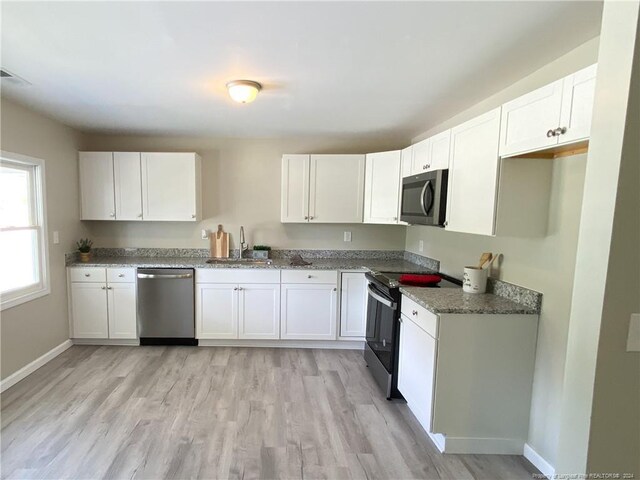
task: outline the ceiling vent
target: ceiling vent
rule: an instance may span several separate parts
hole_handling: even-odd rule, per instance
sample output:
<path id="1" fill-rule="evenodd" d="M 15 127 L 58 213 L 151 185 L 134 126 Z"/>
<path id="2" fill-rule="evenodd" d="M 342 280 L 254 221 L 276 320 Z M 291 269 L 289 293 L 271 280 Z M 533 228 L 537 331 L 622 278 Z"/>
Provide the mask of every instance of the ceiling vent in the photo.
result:
<path id="1" fill-rule="evenodd" d="M 0 79 L 3 84 L 11 84 L 25 86 L 31 85 L 31 83 L 19 76 L 12 73 L 4 68 L 0 68 Z"/>

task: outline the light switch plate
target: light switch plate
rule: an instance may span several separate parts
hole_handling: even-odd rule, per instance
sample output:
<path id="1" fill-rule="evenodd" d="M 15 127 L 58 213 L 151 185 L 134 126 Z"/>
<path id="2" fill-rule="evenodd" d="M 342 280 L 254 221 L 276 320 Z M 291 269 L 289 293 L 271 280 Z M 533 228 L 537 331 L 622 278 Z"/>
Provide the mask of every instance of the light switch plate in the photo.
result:
<path id="1" fill-rule="evenodd" d="M 209 237 L 209 230 L 205 229 L 202 229 L 201 232 L 201 239 L 203 240 L 207 240 Z"/>
<path id="2" fill-rule="evenodd" d="M 419 243 L 419 251 L 422 252 L 423 252 L 424 248 L 424 244 L 423 240 L 420 240 Z"/>
<path id="3" fill-rule="evenodd" d="M 640 313 L 631 314 L 627 345 L 627 351 L 632 352 L 640 352 Z"/>
<path id="4" fill-rule="evenodd" d="M 53 244 L 57 245 L 58 244 L 60 243 L 59 238 L 59 232 L 57 231 L 53 231 Z"/>
<path id="5" fill-rule="evenodd" d="M 352 235 L 350 231 L 345 231 L 344 234 L 344 242 L 351 242 L 352 240 Z"/>

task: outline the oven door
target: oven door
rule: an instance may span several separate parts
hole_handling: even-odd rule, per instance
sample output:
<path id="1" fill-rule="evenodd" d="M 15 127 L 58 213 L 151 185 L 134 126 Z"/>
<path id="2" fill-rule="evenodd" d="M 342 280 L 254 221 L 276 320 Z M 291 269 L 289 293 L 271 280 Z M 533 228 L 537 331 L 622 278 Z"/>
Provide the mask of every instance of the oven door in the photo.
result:
<path id="1" fill-rule="evenodd" d="M 394 348 L 397 332 L 397 321 L 398 317 L 397 312 L 398 306 L 395 301 L 376 288 L 374 284 L 368 283 L 368 297 L 366 332 L 366 342 L 385 368 L 390 374 L 393 373 L 394 363 Z"/>

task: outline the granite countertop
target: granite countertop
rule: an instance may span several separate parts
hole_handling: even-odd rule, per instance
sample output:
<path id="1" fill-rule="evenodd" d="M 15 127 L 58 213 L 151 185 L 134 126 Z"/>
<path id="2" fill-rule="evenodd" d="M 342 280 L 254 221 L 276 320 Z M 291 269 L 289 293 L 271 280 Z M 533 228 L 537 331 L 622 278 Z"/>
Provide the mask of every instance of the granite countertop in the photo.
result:
<path id="1" fill-rule="evenodd" d="M 300 269 L 323 270 L 354 270 L 423 272 L 427 269 L 423 266 L 402 259 L 354 258 L 340 258 L 308 259 L 313 264 L 302 266 L 290 266 L 290 259 L 273 259 L 270 264 L 243 263 L 239 261 L 233 261 L 214 263 L 210 264 L 206 263 L 207 258 L 191 257 L 122 257 L 110 256 L 108 257 L 96 257 L 88 262 L 73 261 L 66 266 L 73 267 L 109 267 L 116 268 L 133 267 L 148 268 L 210 268 L 217 269 L 221 268 L 244 269 Z"/>
<path id="2" fill-rule="evenodd" d="M 156 268 L 258 269 L 358 270 L 363 271 L 412 272 L 421 272 L 437 270 L 437 266 L 430 267 L 401 258 L 391 258 L 383 256 L 375 258 L 361 258 L 337 255 L 320 258 L 309 257 L 304 259 L 313 263 L 307 266 L 290 266 L 290 258 L 275 258 L 268 264 L 241 263 L 240 261 L 233 261 L 208 264 L 205 256 L 148 256 L 107 255 L 93 257 L 90 262 L 69 261 L 67 267 Z M 401 286 L 399 291 L 435 314 L 539 314 L 541 294 L 502 281 L 499 289 L 494 286 L 496 293 L 476 294 L 463 293 L 462 288 L 428 288 Z"/>
<path id="3" fill-rule="evenodd" d="M 504 297 L 489 293 L 482 294 L 466 293 L 460 288 L 428 288 L 401 286 L 400 292 L 417 303 L 433 313 L 440 314 L 538 314 L 535 309 L 508 299 Z"/>

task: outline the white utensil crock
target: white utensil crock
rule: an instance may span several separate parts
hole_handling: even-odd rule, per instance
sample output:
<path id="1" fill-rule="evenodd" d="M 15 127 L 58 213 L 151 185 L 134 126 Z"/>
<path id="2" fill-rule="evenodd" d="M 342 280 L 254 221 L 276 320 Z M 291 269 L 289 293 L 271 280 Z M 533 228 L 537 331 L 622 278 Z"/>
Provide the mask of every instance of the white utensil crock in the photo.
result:
<path id="1" fill-rule="evenodd" d="M 476 267 L 464 267 L 463 284 L 463 291 L 469 293 L 485 293 L 488 275 L 488 269 L 483 269 Z"/>

